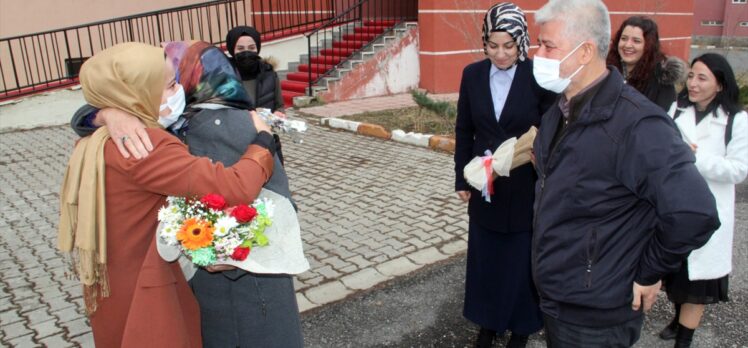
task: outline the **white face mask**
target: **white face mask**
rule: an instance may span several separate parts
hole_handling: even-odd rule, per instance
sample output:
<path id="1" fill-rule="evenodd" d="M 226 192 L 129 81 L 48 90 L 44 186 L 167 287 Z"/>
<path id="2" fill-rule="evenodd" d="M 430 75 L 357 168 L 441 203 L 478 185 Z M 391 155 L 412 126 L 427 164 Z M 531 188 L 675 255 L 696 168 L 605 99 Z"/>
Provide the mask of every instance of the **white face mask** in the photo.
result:
<path id="1" fill-rule="evenodd" d="M 165 128 L 167 128 L 176 122 L 179 118 L 183 112 L 186 105 L 186 100 L 185 93 L 182 86 L 179 84 L 179 88 L 175 94 L 167 98 L 166 104 L 160 105 L 160 112 L 168 108 L 172 111 L 168 116 L 160 116 L 158 122 L 160 124 Z"/>
<path id="2" fill-rule="evenodd" d="M 541 57 L 536 55 L 533 59 L 533 74 L 539 86 L 555 93 L 561 93 L 568 87 L 572 79 L 585 65 L 580 66 L 576 71 L 566 78 L 560 78 L 560 64 L 585 43 L 582 42 L 561 60 L 558 60 Z"/>

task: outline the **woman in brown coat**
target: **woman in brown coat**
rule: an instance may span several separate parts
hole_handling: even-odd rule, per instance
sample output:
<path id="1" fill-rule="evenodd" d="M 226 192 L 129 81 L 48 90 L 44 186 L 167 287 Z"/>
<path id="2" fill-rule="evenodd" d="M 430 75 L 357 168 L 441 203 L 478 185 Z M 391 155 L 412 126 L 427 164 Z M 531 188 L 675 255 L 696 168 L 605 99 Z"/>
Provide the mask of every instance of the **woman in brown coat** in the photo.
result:
<path id="1" fill-rule="evenodd" d="M 70 159 L 61 191 L 61 214 L 58 239 L 59 250 L 72 254 L 73 269 L 84 285 L 84 298 L 93 331 L 95 344 L 100 347 L 201 347 L 199 308 L 177 264 L 164 262 L 158 255 L 155 244 L 158 209 L 165 205 L 167 196 L 199 196 L 210 193 L 222 194 L 230 205 L 252 202 L 272 173 L 274 144 L 268 128 L 259 118 L 253 116 L 260 135 L 247 149 L 240 161 L 230 168 L 211 163 L 210 159 L 191 156 L 183 143 L 161 128 L 172 113 L 182 113 L 177 108 L 181 87 L 174 82 L 174 68 L 165 62 L 163 49 L 139 43 L 126 43 L 109 48 L 88 60 L 81 69 L 80 79 L 86 101 L 97 108 L 114 107 L 135 115 L 145 123 L 155 149 L 142 160 L 124 159 L 117 151 L 115 141 L 127 142 L 127 138 L 111 139 L 105 126 L 78 142 Z"/>

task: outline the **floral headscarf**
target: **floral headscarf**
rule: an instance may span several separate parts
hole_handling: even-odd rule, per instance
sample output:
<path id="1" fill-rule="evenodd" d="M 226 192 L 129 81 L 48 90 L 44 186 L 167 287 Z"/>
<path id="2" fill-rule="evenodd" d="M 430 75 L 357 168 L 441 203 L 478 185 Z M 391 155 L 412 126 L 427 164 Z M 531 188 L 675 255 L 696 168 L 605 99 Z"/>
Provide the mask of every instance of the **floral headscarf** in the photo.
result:
<path id="1" fill-rule="evenodd" d="M 199 41 L 194 43 L 178 42 L 173 42 L 166 44 L 165 49 L 168 58 L 178 67 L 177 77 L 178 81 L 183 87 L 185 92 L 187 107 L 197 104 L 217 104 L 240 109 L 253 110 L 254 105 L 242 84 L 236 70 L 222 51 L 206 42 Z"/>

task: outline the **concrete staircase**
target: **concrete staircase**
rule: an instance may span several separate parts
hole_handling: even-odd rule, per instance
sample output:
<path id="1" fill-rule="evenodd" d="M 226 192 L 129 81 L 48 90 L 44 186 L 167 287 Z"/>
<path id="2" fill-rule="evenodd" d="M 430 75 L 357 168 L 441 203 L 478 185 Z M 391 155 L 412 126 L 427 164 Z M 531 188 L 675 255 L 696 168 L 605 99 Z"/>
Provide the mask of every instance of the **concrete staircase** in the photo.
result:
<path id="1" fill-rule="evenodd" d="M 307 54 L 300 55 L 299 62 L 289 63 L 289 71 L 278 71 L 285 106 L 292 106 L 294 97 L 308 95 L 310 78 L 313 83 L 311 93 L 312 97 L 328 89 L 331 83 L 335 83 L 361 63 L 373 57 L 379 51 L 394 42 L 412 28 L 417 27 L 417 22 L 403 22 L 397 23 L 393 20 L 368 20 L 363 22 L 363 26 L 352 23 L 344 24 L 332 40 L 328 39 L 322 40 L 318 47 L 312 47 L 312 55 L 311 60 Z"/>

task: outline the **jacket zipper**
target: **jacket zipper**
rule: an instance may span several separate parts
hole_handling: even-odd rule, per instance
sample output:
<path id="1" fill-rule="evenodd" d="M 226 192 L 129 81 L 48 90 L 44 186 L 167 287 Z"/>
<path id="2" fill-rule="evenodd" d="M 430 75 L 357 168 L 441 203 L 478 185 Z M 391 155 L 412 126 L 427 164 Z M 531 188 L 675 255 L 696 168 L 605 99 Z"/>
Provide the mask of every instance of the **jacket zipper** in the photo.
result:
<path id="1" fill-rule="evenodd" d="M 544 192 L 545 182 L 547 175 L 548 166 L 552 163 L 553 156 L 557 153 L 558 148 L 567 135 L 574 124 L 571 126 L 565 125 L 566 129 L 563 130 L 558 140 L 549 153 L 548 161 L 546 161 L 546 167 L 541 178 L 539 195 L 538 200 L 538 208 L 542 208 L 542 201 Z M 533 222 L 533 249 L 537 251 L 537 241 L 540 236 L 534 232 L 537 231 L 537 225 L 538 213 L 534 211 Z M 538 287 L 539 285 L 535 270 L 537 269 L 537 256 L 532 256 L 532 270 L 533 280 Z M 564 122 L 563 119 L 558 122 Z"/>
<path id="2" fill-rule="evenodd" d="M 597 230 L 592 230 L 591 235 L 588 242 L 587 251 L 587 266 L 585 275 L 586 283 L 586 288 L 590 288 L 592 284 L 591 285 L 592 279 L 592 267 L 593 263 L 596 258 L 597 250 Z"/>

